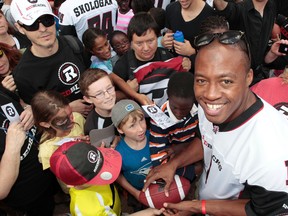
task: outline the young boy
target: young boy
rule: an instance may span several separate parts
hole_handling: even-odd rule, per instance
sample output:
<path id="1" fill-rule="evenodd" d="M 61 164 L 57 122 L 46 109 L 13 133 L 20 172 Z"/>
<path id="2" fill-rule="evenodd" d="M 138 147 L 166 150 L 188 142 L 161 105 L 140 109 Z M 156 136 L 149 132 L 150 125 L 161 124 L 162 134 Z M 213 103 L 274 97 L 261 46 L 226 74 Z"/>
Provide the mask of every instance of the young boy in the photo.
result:
<path id="1" fill-rule="evenodd" d="M 76 141 L 72 141 L 63 144 L 54 152 L 50 159 L 50 168 L 57 178 L 64 182 L 66 184 L 72 186 L 69 191 L 71 197 L 70 208 L 71 215 L 104 215 L 108 214 L 115 215 L 120 215 L 121 209 L 121 205 L 117 190 L 112 183 L 117 179 L 121 169 L 121 155 L 117 152 L 109 148 L 97 148 L 92 145 L 82 142 Z"/>
<path id="2" fill-rule="evenodd" d="M 115 104 L 116 99 L 116 95 L 114 86 L 112 83 L 110 78 L 106 72 L 101 69 L 87 69 L 81 76 L 79 83 L 80 89 L 83 95 L 84 100 L 90 104 L 94 104 L 95 108 L 91 110 L 86 119 L 84 130 L 85 135 L 89 134 L 90 130 L 95 129 L 100 129 L 108 127 L 112 124 L 111 115 L 112 108 Z"/>
<path id="3" fill-rule="evenodd" d="M 74 186 L 69 190 L 71 198 L 70 209 L 72 216 L 77 215 L 104 215 L 119 216 L 121 213 L 121 205 L 117 190 L 113 183 L 117 178 L 120 172 L 122 163 L 121 160 L 121 155 L 115 150 L 108 148 L 97 148 L 92 145 L 79 141 L 72 141 L 63 144 L 54 152 L 50 159 L 50 167 L 55 176 L 68 185 Z M 159 210 L 153 209 L 149 209 L 146 211 L 133 214 L 131 216 L 141 215 L 145 216 L 160 215 L 164 209 Z"/>
<path id="4" fill-rule="evenodd" d="M 134 197 L 138 200 L 140 191 L 143 187 L 146 176 L 149 172 L 151 168 L 151 163 L 149 147 L 149 131 L 146 130 L 146 124 L 144 116 L 140 106 L 135 102 L 131 100 L 121 100 L 113 107 L 112 112 L 112 120 L 119 133 L 123 135 L 121 139 L 116 148 L 116 149 L 122 156 L 122 166 L 121 173 L 117 181 L 120 185 Z M 128 201 L 129 203 L 129 196 Z"/>
<path id="5" fill-rule="evenodd" d="M 150 138 L 149 143 L 152 163 L 154 167 L 166 162 L 172 154 L 180 148 L 185 148 L 185 143 L 189 143 L 193 139 L 198 138 L 199 133 L 198 130 L 198 121 L 197 108 L 194 104 L 195 100 L 193 86 L 194 79 L 192 74 L 188 72 L 181 73 L 174 73 L 170 78 L 167 91 L 168 101 L 161 106 L 162 111 L 173 120 L 176 124 L 166 129 L 159 127 L 151 118 Z M 194 165 L 191 165 L 177 170 L 177 174 L 185 177 L 192 181 L 195 177 L 195 172 Z"/>

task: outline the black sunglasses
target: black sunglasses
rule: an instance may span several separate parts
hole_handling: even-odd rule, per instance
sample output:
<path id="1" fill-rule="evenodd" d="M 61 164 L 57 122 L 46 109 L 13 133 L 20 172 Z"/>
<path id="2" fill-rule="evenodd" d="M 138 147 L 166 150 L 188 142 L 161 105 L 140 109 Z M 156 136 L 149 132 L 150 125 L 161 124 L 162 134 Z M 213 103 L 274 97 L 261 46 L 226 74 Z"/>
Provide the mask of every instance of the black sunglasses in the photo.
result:
<path id="1" fill-rule="evenodd" d="M 49 27 L 53 25 L 55 22 L 54 16 L 50 15 L 45 15 L 40 17 L 33 23 L 34 24 L 27 26 L 29 25 L 21 24 L 20 23 L 18 24 L 26 30 L 29 31 L 35 31 L 39 29 L 39 23 L 42 23 L 45 27 Z"/>
<path id="2" fill-rule="evenodd" d="M 228 31 L 220 33 L 208 33 L 199 35 L 194 38 L 194 44 L 197 50 L 198 48 L 198 51 L 201 47 L 209 44 L 216 38 L 218 38 L 219 42 L 223 44 L 235 44 L 239 42 L 242 39 L 245 44 L 245 50 L 247 53 L 250 60 L 250 52 L 249 45 L 245 37 L 245 33 L 241 31 L 231 30 Z"/>

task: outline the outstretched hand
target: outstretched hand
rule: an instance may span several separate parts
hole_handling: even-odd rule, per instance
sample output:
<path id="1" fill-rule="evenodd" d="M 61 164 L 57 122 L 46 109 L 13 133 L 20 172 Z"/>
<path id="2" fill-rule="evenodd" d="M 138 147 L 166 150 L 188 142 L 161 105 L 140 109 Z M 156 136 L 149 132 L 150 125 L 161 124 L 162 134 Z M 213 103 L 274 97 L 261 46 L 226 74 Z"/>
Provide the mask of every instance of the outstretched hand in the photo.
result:
<path id="1" fill-rule="evenodd" d="M 169 189 L 172 182 L 173 182 L 176 169 L 176 167 L 174 167 L 169 163 L 165 163 L 167 164 L 163 164 L 152 169 L 150 171 L 146 178 L 146 181 L 142 190 L 144 193 L 150 184 L 159 179 L 163 179 L 166 183 L 164 189 L 165 194 L 168 198 L 169 196 Z"/>
<path id="2" fill-rule="evenodd" d="M 165 211 L 163 214 L 166 216 L 170 216 L 172 215 L 177 216 L 175 215 L 183 216 L 190 215 L 195 213 L 199 213 L 200 212 L 196 210 L 199 209 L 201 209 L 201 204 L 198 200 L 194 200 L 192 201 L 184 201 L 177 203 L 164 203 L 163 205 L 165 209 Z"/>

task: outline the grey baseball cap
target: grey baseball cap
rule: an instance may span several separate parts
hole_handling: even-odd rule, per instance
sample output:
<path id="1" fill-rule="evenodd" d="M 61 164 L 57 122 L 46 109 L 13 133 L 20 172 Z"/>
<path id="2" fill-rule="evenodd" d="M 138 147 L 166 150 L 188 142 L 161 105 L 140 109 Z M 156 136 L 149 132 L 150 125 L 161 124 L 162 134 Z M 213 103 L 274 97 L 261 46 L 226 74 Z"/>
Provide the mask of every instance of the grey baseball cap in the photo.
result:
<path id="1" fill-rule="evenodd" d="M 112 110 L 112 121 L 116 128 L 117 127 L 118 127 L 122 120 L 130 113 L 135 110 L 141 110 L 141 108 L 135 101 L 127 99 L 123 99 L 125 100 L 120 100 L 120 101 L 116 103 Z"/>

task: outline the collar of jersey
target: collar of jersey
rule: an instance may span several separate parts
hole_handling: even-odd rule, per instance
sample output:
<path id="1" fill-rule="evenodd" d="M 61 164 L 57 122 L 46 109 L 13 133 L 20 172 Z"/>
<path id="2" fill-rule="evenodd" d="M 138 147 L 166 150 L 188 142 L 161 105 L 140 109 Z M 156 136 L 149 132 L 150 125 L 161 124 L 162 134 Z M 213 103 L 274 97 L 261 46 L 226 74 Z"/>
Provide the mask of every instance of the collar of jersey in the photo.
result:
<path id="1" fill-rule="evenodd" d="M 227 123 L 220 124 L 218 125 L 214 124 L 214 126 L 218 126 L 219 130 L 217 131 L 221 132 L 225 132 L 230 131 L 236 129 L 244 124 L 248 121 L 255 115 L 260 111 L 263 109 L 264 105 L 260 98 L 256 95 L 256 102 L 245 111 L 239 116 L 235 119 Z"/>

